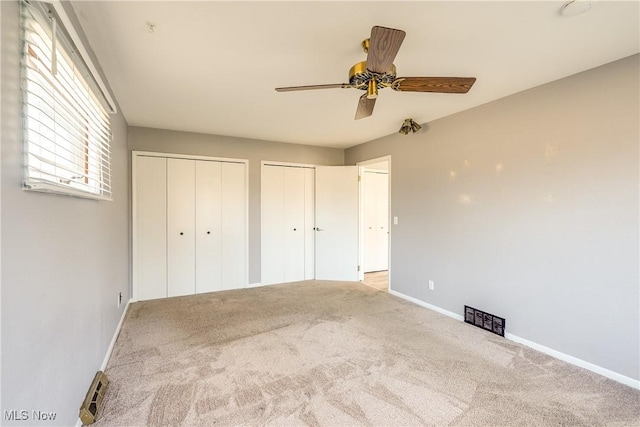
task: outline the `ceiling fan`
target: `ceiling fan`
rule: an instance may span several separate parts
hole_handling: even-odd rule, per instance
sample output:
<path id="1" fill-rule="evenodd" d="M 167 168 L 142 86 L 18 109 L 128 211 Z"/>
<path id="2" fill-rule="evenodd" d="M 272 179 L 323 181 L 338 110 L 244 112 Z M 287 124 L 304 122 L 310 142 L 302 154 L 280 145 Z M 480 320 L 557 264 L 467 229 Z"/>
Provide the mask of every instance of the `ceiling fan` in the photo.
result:
<path id="1" fill-rule="evenodd" d="M 345 83 L 284 87 L 275 88 L 276 91 L 281 92 L 337 88 L 353 88 L 363 90 L 367 92 L 360 97 L 355 116 L 356 120 L 370 116 L 373 111 L 378 94 L 378 90 L 389 87 L 395 91 L 408 92 L 466 93 L 468 92 L 477 79 L 473 77 L 464 78 L 458 77 L 396 77 L 396 68 L 393 62 L 404 39 L 406 33 L 400 30 L 378 26 L 374 26 L 371 31 L 370 38 L 363 41 L 362 46 L 364 51 L 367 55 L 367 60 L 356 64 L 349 70 L 349 82 Z"/>

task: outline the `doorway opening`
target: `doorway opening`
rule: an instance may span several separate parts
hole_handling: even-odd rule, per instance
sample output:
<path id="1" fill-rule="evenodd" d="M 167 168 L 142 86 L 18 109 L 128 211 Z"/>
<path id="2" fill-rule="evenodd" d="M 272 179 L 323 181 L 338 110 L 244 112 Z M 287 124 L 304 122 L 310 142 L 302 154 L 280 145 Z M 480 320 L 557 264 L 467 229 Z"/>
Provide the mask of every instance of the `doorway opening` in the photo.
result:
<path id="1" fill-rule="evenodd" d="M 390 199 L 391 156 L 386 156 L 357 163 L 360 174 L 360 243 L 360 273 L 359 280 L 365 284 L 387 292 L 390 288 Z"/>

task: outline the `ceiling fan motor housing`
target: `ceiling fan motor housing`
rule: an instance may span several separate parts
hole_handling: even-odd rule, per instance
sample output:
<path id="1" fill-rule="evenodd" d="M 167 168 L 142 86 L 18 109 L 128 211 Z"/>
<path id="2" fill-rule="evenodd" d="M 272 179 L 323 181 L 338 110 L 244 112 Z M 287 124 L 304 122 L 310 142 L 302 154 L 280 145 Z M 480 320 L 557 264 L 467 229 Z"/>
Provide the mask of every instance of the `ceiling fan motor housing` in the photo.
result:
<path id="1" fill-rule="evenodd" d="M 392 64 L 390 70 L 384 74 L 374 73 L 367 69 L 365 60 L 352 66 L 349 72 L 349 83 L 352 87 L 366 91 L 370 80 L 375 79 L 378 90 L 387 87 L 391 87 L 396 80 L 396 67 Z"/>

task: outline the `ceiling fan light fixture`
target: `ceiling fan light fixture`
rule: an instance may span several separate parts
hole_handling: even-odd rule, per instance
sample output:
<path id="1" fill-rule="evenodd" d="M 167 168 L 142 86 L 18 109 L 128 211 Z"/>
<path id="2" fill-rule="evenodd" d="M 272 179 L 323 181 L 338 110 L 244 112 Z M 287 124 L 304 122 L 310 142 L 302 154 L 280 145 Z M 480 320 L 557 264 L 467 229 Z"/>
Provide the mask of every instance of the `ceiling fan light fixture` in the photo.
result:
<path id="1" fill-rule="evenodd" d="M 406 135 L 412 130 L 411 127 L 411 119 L 406 119 L 399 130 L 399 133 Z"/>
<path id="2" fill-rule="evenodd" d="M 378 91 L 377 84 L 375 78 L 371 78 L 368 83 L 367 94 L 367 99 L 376 99 L 378 95 Z"/>
<path id="3" fill-rule="evenodd" d="M 406 119 L 405 119 L 400 129 L 399 128 L 399 133 L 406 135 L 410 133 L 415 133 L 421 129 L 422 127 L 417 123 L 410 118 Z"/>

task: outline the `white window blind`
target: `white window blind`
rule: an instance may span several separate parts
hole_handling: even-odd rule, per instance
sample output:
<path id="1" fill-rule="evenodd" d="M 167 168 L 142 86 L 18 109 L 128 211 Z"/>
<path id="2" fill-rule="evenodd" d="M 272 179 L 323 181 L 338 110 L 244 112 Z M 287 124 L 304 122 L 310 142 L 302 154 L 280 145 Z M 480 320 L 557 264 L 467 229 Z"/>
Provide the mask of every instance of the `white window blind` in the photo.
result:
<path id="1" fill-rule="evenodd" d="M 111 182 L 110 149 L 111 137 L 110 120 L 105 108 L 109 108 L 109 104 L 51 5 L 44 3 L 23 0 L 21 9 L 22 17 L 22 80 L 25 156 L 25 187 L 31 190 L 53 192 L 92 198 L 111 199 Z"/>

